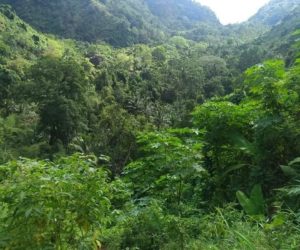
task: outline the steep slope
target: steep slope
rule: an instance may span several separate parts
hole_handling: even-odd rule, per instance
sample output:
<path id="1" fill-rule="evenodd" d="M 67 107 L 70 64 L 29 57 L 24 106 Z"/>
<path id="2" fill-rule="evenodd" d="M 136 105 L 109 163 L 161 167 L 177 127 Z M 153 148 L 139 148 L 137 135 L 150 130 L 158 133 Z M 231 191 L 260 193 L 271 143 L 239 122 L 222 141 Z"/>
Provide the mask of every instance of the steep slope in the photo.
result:
<path id="1" fill-rule="evenodd" d="M 27 64 L 39 57 L 46 54 L 51 51 L 54 53 L 58 52 L 54 49 L 60 47 L 59 42 L 38 32 L 32 28 L 26 23 L 22 20 L 13 12 L 9 6 L 0 5 L 0 65 L 8 65 L 17 70 Z"/>
<path id="2" fill-rule="evenodd" d="M 172 0 L 149 0 L 145 1 L 141 0 L 66 0 L 57 0 L 47 1 L 37 0 L 0 0 L 0 3 L 11 4 L 21 18 L 33 26 L 44 32 L 51 33 L 64 37 L 93 42 L 102 40 L 116 46 L 126 46 L 137 43 L 148 43 L 162 41 L 166 35 L 184 28 L 188 28 L 199 22 L 204 22 L 211 23 L 215 25 L 219 24 L 218 20 L 212 11 L 190 0 L 182 0 L 178 1 Z"/>
<path id="3" fill-rule="evenodd" d="M 150 34 L 154 30 L 149 30 L 144 24 L 137 21 L 134 23 L 130 23 L 128 19 L 116 16 L 109 12 L 107 5 L 97 1 L 87 0 L 57 0 L 49 1 L 31 0 L 27 1 L 19 0 L 1 0 L 0 2 L 12 5 L 20 17 L 27 22 L 41 31 L 56 34 L 63 37 L 72 38 L 80 40 L 92 41 L 103 40 L 116 46 L 128 45 L 132 43 L 132 41 L 140 42 L 145 42 L 158 35 L 159 34 Z M 123 8 L 122 7 L 123 0 L 117 6 L 125 12 L 131 6 L 128 4 L 126 5 L 127 9 Z M 146 41 L 144 41 L 140 31 L 143 31 L 147 34 Z M 135 17 L 135 13 L 130 13 L 131 18 L 139 21 L 139 18 Z M 137 6 L 143 11 L 143 6 Z M 118 14 L 122 16 L 122 12 Z M 137 26 L 141 28 L 138 30 Z"/>
<path id="4" fill-rule="evenodd" d="M 193 27 L 194 24 L 200 22 L 218 25 L 219 21 L 216 16 L 208 7 L 200 5 L 200 4 L 194 1 L 188 0 L 146 0 L 146 1 L 152 14 L 159 17 L 160 21 L 170 28 L 176 30 L 184 28 L 184 29 Z"/>
<path id="5" fill-rule="evenodd" d="M 265 60 L 275 58 L 281 58 L 285 59 L 287 67 L 293 64 L 297 54 L 299 50 L 296 45 L 299 39 L 300 19 L 300 7 L 298 7 L 292 11 L 276 25 L 256 39 L 240 46 L 236 48 L 233 54 L 239 57 L 238 63 L 236 66 L 242 71 L 246 70 L 247 68 L 252 66 Z"/>
<path id="6" fill-rule="evenodd" d="M 261 23 L 265 25 L 272 26 L 278 25 L 285 17 L 291 13 L 294 9 L 300 5 L 300 0 L 271 0 L 271 1 L 260 9 L 253 17 L 249 19 L 250 22 L 255 23 Z"/>
<path id="7" fill-rule="evenodd" d="M 300 7 L 298 7 L 284 18 L 279 24 L 274 27 L 268 32 L 259 38 L 255 43 L 259 47 L 264 47 L 268 52 L 267 57 L 273 57 L 278 54 L 288 58 L 292 55 L 293 47 L 292 45 L 297 41 L 298 37 L 296 33 L 300 28 Z"/>

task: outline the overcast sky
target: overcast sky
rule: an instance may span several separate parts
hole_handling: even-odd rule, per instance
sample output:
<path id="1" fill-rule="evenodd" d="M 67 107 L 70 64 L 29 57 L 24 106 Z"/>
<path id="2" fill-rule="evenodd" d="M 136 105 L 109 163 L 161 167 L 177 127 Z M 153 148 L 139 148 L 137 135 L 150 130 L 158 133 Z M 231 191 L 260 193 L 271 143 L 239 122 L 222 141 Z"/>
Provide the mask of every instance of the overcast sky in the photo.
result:
<path id="1" fill-rule="evenodd" d="M 209 6 L 217 15 L 220 20 L 223 24 L 235 23 L 245 21 L 250 17 L 256 13 L 259 8 L 266 4 L 270 0 L 195 0 L 197 1 L 204 5 Z"/>

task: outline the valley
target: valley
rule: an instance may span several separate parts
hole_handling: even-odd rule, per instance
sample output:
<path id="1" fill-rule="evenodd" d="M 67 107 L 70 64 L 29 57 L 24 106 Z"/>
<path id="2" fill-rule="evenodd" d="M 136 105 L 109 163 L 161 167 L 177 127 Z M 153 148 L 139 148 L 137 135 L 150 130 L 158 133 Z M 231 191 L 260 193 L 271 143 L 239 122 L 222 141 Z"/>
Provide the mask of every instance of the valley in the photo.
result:
<path id="1" fill-rule="evenodd" d="M 239 24 L 222 25 L 212 10 L 192 0 L 55 0 L 51 1 L 29 0 L 0 0 L 0 249 L 133 249 L 153 250 L 202 249 L 299 249 L 300 165 L 300 81 L 300 0 L 272 0 L 247 21 Z"/>

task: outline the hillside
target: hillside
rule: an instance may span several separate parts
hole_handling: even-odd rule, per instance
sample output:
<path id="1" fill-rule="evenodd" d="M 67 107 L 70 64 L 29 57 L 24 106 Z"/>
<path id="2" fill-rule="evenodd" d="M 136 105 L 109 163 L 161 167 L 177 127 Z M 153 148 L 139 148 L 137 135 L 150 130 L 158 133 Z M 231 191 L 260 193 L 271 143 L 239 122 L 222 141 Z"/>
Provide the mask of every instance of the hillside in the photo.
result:
<path id="1" fill-rule="evenodd" d="M 226 58 L 222 58 L 204 42 L 197 43 L 178 36 L 167 39 L 165 43 L 151 46 L 147 45 L 136 45 L 131 47 L 118 49 L 105 44 L 89 44 L 69 39 L 63 40 L 38 32 L 16 15 L 12 9 L 7 6 L 1 6 L 0 11 L 1 28 L 0 43 L 0 49 L 2 56 L 1 69 L 5 72 L 0 80 L 13 79 L 6 82 L 3 87 L 6 93 L 2 98 L 3 108 L 8 115 L 15 109 L 19 110 L 18 89 L 29 82 L 25 80 L 22 85 L 20 80 L 29 78 L 28 68 L 45 58 L 70 58 L 81 64 L 80 66 L 85 68 L 84 73 L 89 80 L 96 103 L 102 102 L 105 95 L 111 95 L 116 106 L 121 109 L 127 119 L 137 126 L 152 126 L 165 127 L 174 124 L 188 124 L 186 117 L 196 104 L 214 95 L 222 95 L 231 90 L 230 71 L 226 64 Z M 123 152 L 118 152 L 119 145 L 107 145 L 103 147 L 99 145 L 93 145 L 91 149 L 96 151 L 101 147 L 103 151 L 108 151 L 112 158 L 114 171 L 119 171 L 126 162 L 127 151 L 126 146 L 120 148 Z M 38 154 L 45 154 L 44 149 L 34 143 Z M 118 130 L 110 135 L 121 139 Z M 107 104 L 104 102 L 101 107 L 105 110 Z M 103 143 L 111 138 L 107 133 L 108 138 L 103 139 Z M 130 130 L 126 136 L 133 137 Z M 226 80 L 221 83 L 221 75 Z M 185 64 L 192 66 L 182 68 Z M 190 84 L 183 83 L 190 80 Z M 28 103 L 27 97 L 23 96 Z M 9 99 L 10 104 L 6 105 Z M 38 112 L 33 109 L 33 113 Z"/>
<path id="2" fill-rule="evenodd" d="M 268 32 L 261 37 L 261 38 L 256 42 L 262 46 L 267 46 L 270 50 L 275 52 L 276 54 L 280 53 L 282 55 L 287 56 L 290 51 L 289 49 L 292 49 L 292 43 L 293 45 L 298 37 L 293 34 L 300 29 L 300 5 L 294 9 L 284 18 L 282 20 L 278 25 L 274 27 Z"/>
<path id="3" fill-rule="evenodd" d="M 294 9 L 300 5 L 300 0 L 271 0 L 271 1 L 259 10 L 254 16 L 249 19 L 249 22 L 255 23 L 259 23 L 273 27 L 274 26 L 280 24 L 282 20 L 283 21 L 285 17 L 289 15 Z"/>
<path id="4" fill-rule="evenodd" d="M 145 0 L 152 14 L 158 17 L 160 21 L 166 25 L 169 29 L 176 30 L 189 29 L 199 22 L 202 23 L 218 25 L 220 24 L 213 11 L 211 11 L 207 6 L 202 6 L 198 3 L 194 1 L 188 0 Z"/>
<path id="5" fill-rule="evenodd" d="M 73 38 L 79 40 L 94 42 L 97 41 L 104 41 L 115 46 L 126 46 L 138 43 L 147 43 L 163 41 L 170 34 L 182 29 L 191 28 L 195 23 L 203 22 L 215 25 L 220 25 L 214 13 L 207 8 L 190 0 L 182 0 L 178 1 L 172 0 L 165 1 L 157 0 L 152 1 L 132 0 L 122 0 L 118 1 L 110 0 L 106 1 L 94 0 L 70 0 L 62 1 L 58 0 L 48 1 L 31 0 L 27 1 L 19 0 L 1 0 L 0 3 L 10 4 L 21 18 L 26 21 L 34 27 L 43 32 L 55 34 L 65 38 Z"/>
<path id="6" fill-rule="evenodd" d="M 297 7 L 288 14 L 276 25 L 265 32 L 260 36 L 255 39 L 243 44 L 236 50 L 235 55 L 240 54 L 239 67 L 243 70 L 260 62 L 269 59 L 277 57 L 285 59 L 286 65 L 290 66 L 290 65 L 294 63 L 295 54 L 299 53 L 298 52 L 298 47 L 294 44 L 296 44 L 299 38 L 299 34 L 298 30 L 300 29 L 300 7 Z"/>

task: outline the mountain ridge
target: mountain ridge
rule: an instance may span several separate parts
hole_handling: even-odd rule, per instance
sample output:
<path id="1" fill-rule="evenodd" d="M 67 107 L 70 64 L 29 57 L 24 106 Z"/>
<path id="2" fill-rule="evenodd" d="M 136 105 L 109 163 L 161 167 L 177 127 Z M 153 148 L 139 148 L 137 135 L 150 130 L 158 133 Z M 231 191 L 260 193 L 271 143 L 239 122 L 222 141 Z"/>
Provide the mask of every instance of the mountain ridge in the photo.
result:
<path id="1" fill-rule="evenodd" d="M 157 0 L 152 1 L 130 0 L 122 0 L 118 1 L 110 0 L 64 0 L 66 1 L 54 0 L 49 2 L 45 2 L 38 0 L 30 0 L 26 1 L 20 0 L 1 0 L 0 4 L 7 4 L 11 5 L 19 16 L 34 27 L 43 32 L 55 34 L 62 37 L 91 42 L 96 42 L 101 40 L 118 47 L 128 46 L 138 43 L 150 43 L 162 41 L 169 35 L 175 33 L 181 29 L 187 29 L 193 26 L 194 24 L 203 22 L 214 25 L 220 25 L 216 16 L 210 9 L 190 0 L 169 0 L 165 1 Z"/>
<path id="2" fill-rule="evenodd" d="M 300 5 L 300 0 L 271 0 L 271 1 L 258 10 L 256 14 L 251 17 L 248 21 L 248 22 L 257 23 L 261 23 L 268 26 L 272 27 L 281 23 L 283 19 L 291 13 L 296 7 Z"/>

